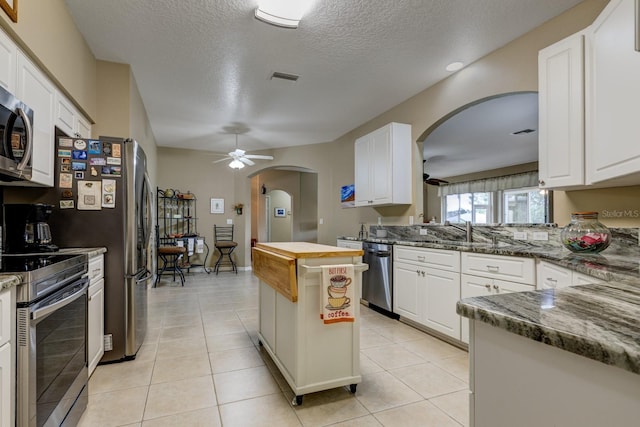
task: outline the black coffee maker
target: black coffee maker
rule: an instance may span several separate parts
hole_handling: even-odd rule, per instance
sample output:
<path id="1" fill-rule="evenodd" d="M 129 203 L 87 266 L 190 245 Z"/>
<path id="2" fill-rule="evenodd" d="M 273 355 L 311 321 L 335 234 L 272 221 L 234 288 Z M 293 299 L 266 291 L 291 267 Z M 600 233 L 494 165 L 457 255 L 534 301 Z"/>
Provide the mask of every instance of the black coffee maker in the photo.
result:
<path id="1" fill-rule="evenodd" d="M 58 247 L 52 243 L 52 239 L 48 221 L 53 209 L 53 205 L 43 204 L 4 204 L 4 252 L 10 253 L 51 252 L 58 251 Z"/>

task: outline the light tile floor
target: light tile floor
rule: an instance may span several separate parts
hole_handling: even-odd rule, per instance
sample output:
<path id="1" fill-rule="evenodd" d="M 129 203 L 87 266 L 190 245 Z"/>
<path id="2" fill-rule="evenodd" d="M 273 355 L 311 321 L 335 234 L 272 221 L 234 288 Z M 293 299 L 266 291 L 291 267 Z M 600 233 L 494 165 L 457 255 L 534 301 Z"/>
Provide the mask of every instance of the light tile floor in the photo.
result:
<path id="1" fill-rule="evenodd" d="M 217 276 L 199 272 L 188 275 L 184 288 L 167 277 L 155 288 L 149 290 L 149 331 L 136 359 L 128 362 L 98 366 L 89 381 L 89 405 L 79 424 L 83 427 L 130 426 L 154 427 L 167 426 L 269 426 L 347 426 L 351 427 L 394 426 L 446 427 L 468 425 L 468 357 L 466 352 L 404 324 L 381 315 L 363 306 L 361 312 L 361 362 L 362 382 L 353 396 L 345 387 L 305 395 L 302 406 L 292 406 L 293 393 L 269 357 L 258 344 L 258 280 L 249 272 L 221 273 Z"/>

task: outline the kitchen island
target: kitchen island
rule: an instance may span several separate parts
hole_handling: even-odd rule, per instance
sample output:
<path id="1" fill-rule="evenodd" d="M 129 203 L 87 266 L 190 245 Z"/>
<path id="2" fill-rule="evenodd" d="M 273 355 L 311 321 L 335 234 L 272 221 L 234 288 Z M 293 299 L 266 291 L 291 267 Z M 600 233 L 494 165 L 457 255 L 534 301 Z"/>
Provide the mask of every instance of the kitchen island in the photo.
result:
<path id="1" fill-rule="evenodd" d="M 300 405 L 305 394 L 348 385 L 354 394 L 361 380 L 359 362 L 359 336 L 360 320 L 359 303 L 361 292 L 361 274 L 367 267 L 362 261 L 362 250 L 299 242 L 284 242 L 280 243 L 259 243 L 252 250 L 254 274 L 260 278 L 259 291 L 259 341 L 273 360 L 295 394 L 293 405 Z M 322 308 L 326 301 L 323 283 L 323 271 L 325 267 L 353 265 L 353 276 L 351 281 L 344 281 L 352 290 L 354 297 L 350 304 L 346 297 L 329 298 L 332 302 L 339 301 L 343 306 L 330 307 L 333 314 L 346 305 L 350 310 L 354 320 L 329 323 L 321 318 Z"/>
<path id="2" fill-rule="evenodd" d="M 470 404 L 471 426 L 539 426 L 543 425 L 618 426 L 638 425 L 640 418 L 640 327 L 638 322 L 640 309 L 640 286 L 637 281 L 613 281 L 608 283 L 464 299 L 458 303 L 458 313 L 470 319 Z"/>

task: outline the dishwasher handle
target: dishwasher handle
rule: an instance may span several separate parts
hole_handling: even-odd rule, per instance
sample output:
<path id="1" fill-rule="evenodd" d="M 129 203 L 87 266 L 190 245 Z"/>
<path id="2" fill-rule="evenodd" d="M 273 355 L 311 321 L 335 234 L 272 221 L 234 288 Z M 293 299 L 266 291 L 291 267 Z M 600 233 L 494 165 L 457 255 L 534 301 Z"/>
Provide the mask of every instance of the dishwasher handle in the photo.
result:
<path id="1" fill-rule="evenodd" d="M 375 251 L 375 256 L 378 257 L 382 258 L 383 257 L 390 257 L 391 255 L 391 251 Z"/>

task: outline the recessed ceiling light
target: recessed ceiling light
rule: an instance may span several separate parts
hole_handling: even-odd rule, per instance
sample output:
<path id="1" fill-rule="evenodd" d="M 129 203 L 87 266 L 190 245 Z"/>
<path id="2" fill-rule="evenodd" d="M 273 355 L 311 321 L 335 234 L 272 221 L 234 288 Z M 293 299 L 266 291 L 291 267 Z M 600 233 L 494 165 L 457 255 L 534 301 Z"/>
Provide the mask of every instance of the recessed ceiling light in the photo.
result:
<path id="1" fill-rule="evenodd" d="M 464 66 L 465 65 L 461 62 L 453 62 L 451 63 L 445 67 L 446 70 L 452 72 L 457 71 L 463 68 Z"/>

